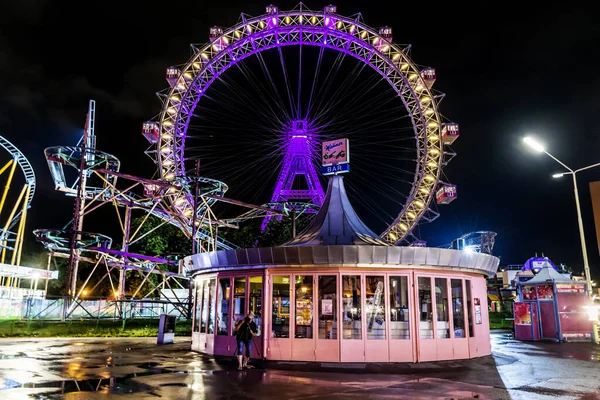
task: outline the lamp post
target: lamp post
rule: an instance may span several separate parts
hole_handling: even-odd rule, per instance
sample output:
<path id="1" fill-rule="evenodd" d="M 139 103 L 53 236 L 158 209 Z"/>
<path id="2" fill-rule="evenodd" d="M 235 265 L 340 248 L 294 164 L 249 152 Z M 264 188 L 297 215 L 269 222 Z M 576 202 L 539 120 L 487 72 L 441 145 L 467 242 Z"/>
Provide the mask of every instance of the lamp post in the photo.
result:
<path id="1" fill-rule="evenodd" d="M 576 170 L 570 168 L 551 154 L 545 150 L 544 145 L 529 136 L 523 138 L 523 141 L 531 148 L 537 152 L 545 154 L 554 160 L 567 170 L 568 172 L 553 174 L 553 178 L 560 178 L 567 174 L 572 176 L 577 214 L 580 237 L 584 266 L 584 270 L 588 295 L 593 303 L 592 282 L 588 259 L 580 205 L 576 175 L 579 172 L 600 166 L 600 163 L 593 164 Z M 593 326 L 592 337 L 593 341 L 597 344 L 599 343 L 598 331 L 598 321 L 592 321 Z"/>

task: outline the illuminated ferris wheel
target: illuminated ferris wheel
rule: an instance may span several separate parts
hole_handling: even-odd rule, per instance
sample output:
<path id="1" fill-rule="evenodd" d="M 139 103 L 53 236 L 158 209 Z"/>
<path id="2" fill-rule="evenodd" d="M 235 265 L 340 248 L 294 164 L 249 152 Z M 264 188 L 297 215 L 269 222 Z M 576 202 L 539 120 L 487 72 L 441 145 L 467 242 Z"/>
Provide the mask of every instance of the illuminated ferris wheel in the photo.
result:
<path id="1" fill-rule="evenodd" d="M 227 163 L 223 181 L 234 175 L 246 183 L 247 191 L 256 192 L 258 186 L 268 184 L 268 178 L 252 184 L 244 176 L 251 168 L 240 161 L 246 151 L 255 156 L 263 172 L 287 168 L 284 161 L 278 160 L 273 168 L 264 166 L 277 157 L 277 146 L 282 147 L 282 138 L 289 138 L 293 127 L 302 126 L 305 134 L 292 136 L 302 138 L 307 148 L 314 149 L 322 139 L 348 137 L 353 141 L 353 157 L 362 155 L 371 172 L 382 164 L 406 159 L 412 162 L 413 168 L 396 167 L 398 172 L 387 170 L 399 183 L 387 182 L 363 174 L 364 185 L 380 194 L 381 198 L 397 203 L 399 207 L 388 220 L 381 236 L 390 243 L 414 240 L 413 232 L 420 221 L 431 221 L 437 217 L 436 204 L 446 204 L 456 198 L 456 186 L 444 182 L 443 168 L 455 154 L 449 147 L 459 136 L 458 125 L 445 120 L 438 110 L 438 102 L 445 95 L 432 89 L 437 76 L 433 68 L 417 66 L 409 56 L 410 46 L 393 44 L 391 27 L 373 29 L 364 23 L 360 14 L 350 17 L 339 15 L 335 6 L 329 5 L 321 11 L 310 11 L 301 3 L 293 10 L 283 11 L 272 5 L 267 6 L 265 15 L 253 17 L 242 14 L 240 21 L 231 28 L 213 27 L 209 33 L 210 41 L 202 46 L 192 45 L 193 55 L 184 65 L 167 67 L 166 76 L 170 88 L 158 94 L 164 104 L 156 120 L 143 123 L 143 134 L 153 145 L 149 152 L 157 165 L 160 179 L 182 187 L 181 196 L 172 198 L 172 206 L 189 225 L 193 217 L 194 208 L 191 183 L 195 181 L 189 161 L 199 156 L 209 170 L 211 164 Z M 309 183 L 307 199 L 316 202 L 323 197 L 314 186 L 320 186 L 313 176 L 311 165 L 301 168 Z M 230 141 L 239 148 L 212 152 L 219 137 Z M 228 187 L 219 180 L 203 178 L 203 185 L 214 186 L 215 192 L 223 193 Z M 389 152 L 383 162 L 375 146 Z M 377 212 L 387 207 L 372 203 L 369 208 Z M 200 139 L 198 147 L 188 144 L 191 139 Z M 402 113 L 406 127 L 399 127 L 398 122 Z M 364 121 L 358 119 L 366 110 L 370 113 Z M 316 166 L 316 153 L 310 156 Z M 192 148 L 201 152 L 194 157 Z M 301 192 L 290 188 L 289 194 Z M 265 132 L 275 135 L 266 139 Z M 398 187 L 405 184 L 404 194 Z"/>

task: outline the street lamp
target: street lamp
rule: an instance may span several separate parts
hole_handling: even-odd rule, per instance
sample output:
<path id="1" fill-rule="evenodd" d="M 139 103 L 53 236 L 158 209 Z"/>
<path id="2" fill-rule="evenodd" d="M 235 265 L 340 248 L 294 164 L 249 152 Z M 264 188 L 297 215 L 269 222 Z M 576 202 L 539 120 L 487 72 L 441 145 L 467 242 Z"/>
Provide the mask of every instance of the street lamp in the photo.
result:
<path id="1" fill-rule="evenodd" d="M 593 164 L 576 170 L 570 168 L 562 162 L 545 150 L 545 146 L 530 136 L 523 137 L 523 141 L 531 148 L 537 152 L 544 153 L 565 168 L 568 172 L 553 174 L 553 178 L 560 178 L 566 175 L 572 175 L 575 199 L 578 221 L 581 245 L 584 264 L 584 270 L 588 295 L 593 303 L 592 282 L 588 259 L 583 225 L 576 177 L 576 173 L 599 166 L 600 166 L 600 163 Z M 599 344 L 598 329 L 598 321 L 592 321 L 593 327 L 592 336 L 594 343 Z"/>

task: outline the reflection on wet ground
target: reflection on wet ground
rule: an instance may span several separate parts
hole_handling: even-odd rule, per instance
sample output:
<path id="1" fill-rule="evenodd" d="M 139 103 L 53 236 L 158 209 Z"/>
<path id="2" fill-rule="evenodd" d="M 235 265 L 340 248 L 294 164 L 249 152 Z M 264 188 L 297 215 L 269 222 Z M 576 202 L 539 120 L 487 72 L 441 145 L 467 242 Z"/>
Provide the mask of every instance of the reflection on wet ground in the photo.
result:
<path id="1" fill-rule="evenodd" d="M 409 365 L 381 364 L 375 368 L 360 370 L 365 365 L 336 369 L 327 364 L 260 366 L 252 370 L 237 371 L 234 359 L 215 359 L 189 351 L 189 339 L 179 337 L 174 345 L 157 346 L 153 338 L 75 339 L 0 339 L 0 399 L 26 398 L 41 399 L 149 398 L 190 399 L 393 399 L 600 399 L 600 352 L 598 347 L 590 344 L 568 343 L 564 344 L 514 341 L 508 333 L 494 333 L 492 337 L 494 356 L 471 360 Z"/>

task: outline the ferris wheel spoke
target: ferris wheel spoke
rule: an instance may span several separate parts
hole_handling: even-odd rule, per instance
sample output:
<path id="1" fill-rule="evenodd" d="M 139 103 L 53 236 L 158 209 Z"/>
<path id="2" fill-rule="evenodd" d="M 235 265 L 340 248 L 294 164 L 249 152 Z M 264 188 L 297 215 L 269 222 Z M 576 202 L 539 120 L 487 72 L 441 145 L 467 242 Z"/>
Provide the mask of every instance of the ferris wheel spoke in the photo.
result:
<path id="1" fill-rule="evenodd" d="M 400 205 L 402 200 L 399 201 L 398 197 L 399 197 L 405 200 L 408 196 L 397 188 L 383 181 L 375 175 L 376 176 L 369 176 L 368 178 L 361 174 L 361 176 L 358 180 L 369 186 L 370 190 L 377 193 L 382 196 Z M 407 182 L 407 184 L 412 184 L 412 182 Z M 362 169 L 358 168 L 358 172 Z"/>
<path id="2" fill-rule="evenodd" d="M 329 97 L 327 103 L 322 107 L 320 112 L 314 117 L 316 121 L 322 118 L 321 117 L 343 101 L 352 93 L 355 92 L 354 82 L 356 81 L 362 72 L 366 64 L 356 64 L 353 69 L 346 77 L 340 85 L 341 89 L 337 90 L 333 95 Z M 347 92 L 350 90 L 350 93 Z"/>
<path id="3" fill-rule="evenodd" d="M 315 69 L 315 73 L 311 84 L 311 88 L 309 98 L 307 105 L 306 118 L 310 115 L 311 111 L 312 101 L 317 81 L 318 81 L 320 71 L 320 67 L 321 65 L 324 52 L 324 47 L 320 47 L 319 50 L 319 54 L 317 62 L 317 65 Z"/>
<path id="4" fill-rule="evenodd" d="M 347 115 L 355 113 L 355 107 L 358 103 L 362 103 L 364 98 L 368 96 L 377 86 L 373 84 L 377 77 L 375 76 L 368 80 L 365 80 L 363 84 L 359 86 L 353 91 L 349 97 L 349 101 L 345 102 L 342 107 L 336 115 L 332 116 L 334 121 L 338 119 L 346 119 Z M 376 107 L 368 107 L 369 112 L 359 114 L 361 118 L 367 118 L 375 110 L 381 109 L 381 107 L 394 100 L 394 96 L 389 96 L 389 93 L 384 92 L 376 95 L 376 97 L 369 99 L 369 103 L 377 105 Z M 382 98 L 386 103 L 381 103 Z M 364 110 L 364 106 L 360 108 Z M 354 94 L 359 93 L 359 96 Z"/>
<path id="5" fill-rule="evenodd" d="M 233 101 L 240 105 L 239 109 L 251 108 L 258 114 L 262 115 L 270 121 L 274 127 L 281 125 L 281 115 L 272 107 L 272 103 L 268 101 L 262 89 L 253 76 L 250 76 L 244 72 L 244 68 L 240 66 L 240 70 L 247 80 L 251 85 L 258 96 L 258 99 L 262 100 L 262 107 L 259 106 L 256 96 L 251 96 L 243 86 L 238 84 L 233 81 L 229 83 L 225 78 L 220 81 L 231 90 L 232 95 L 227 97 Z"/>
<path id="6" fill-rule="evenodd" d="M 291 88 L 291 84 L 289 80 L 286 65 L 284 60 L 283 53 L 281 47 L 278 47 L 279 58 L 284 78 L 288 99 L 289 104 L 292 116 L 293 114 L 294 116 L 296 108 L 294 102 L 295 104 L 295 96 L 293 96 Z"/>
<path id="7" fill-rule="evenodd" d="M 275 81 L 261 53 L 257 53 L 256 55 L 261 67 L 264 76 L 266 77 L 267 83 L 271 88 L 273 97 L 277 102 L 279 106 L 282 113 L 283 113 L 286 120 L 290 120 L 290 115 L 287 111 L 287 107 L 278 89 L 275 84 Z"/>
<path id="8" fill-rule="evenodd" d="M 338 53 L 332 67 L 330 68 L 325 77 L 322 85 L 318 85 L 321 90 L 318 91 L 315 99 L 314 108 L 318 110 L 321 109 L 322 102 L 323 102 L 329 92 L 330 88 L 339 69 L 345 57 L 345 53 Z M 315 118 L 309 115 L 313 119 Z"/>
<path id="9" fill-rule="evenodd" d="M 266 128 L 258 121 L 263 122 L 259 119 L 253 118 L 244 118 L 241 113 L 233 113 L 225 111 L 220 111 L 213 108 L 212 109 L 205 106 L 198 106 L 192 115 L 192 116 L 204 120 L 222 123 L 225 121 L 232 122 L 236 122 L 241 125 L 252 126 L 261 131 Z M 221 105 L 225 105 L 223 102 L 214 102 Z"/>
<path id="10" fill-rule="evenodd" d="M 382 208 L 374 204 L 373 200 L 369 198 L 365 195 L 364 191 L 359 188 L 355 188 L 354 185 L 348 185 L 349 192 L 352 194 L 353 199 L 356 198 L 359 204 L 366 209 L 380 221 L 384 224 L 388 224 L 389 220 L 393 219 L 393 216 L 391 215 Z"/>
<path id="11" fill-rule="evenodd" d="M 364 81 L 362 85 L 357 86 L 348 96 L 349 100 L 341 105 L 343 106 L 333 114 L 330 108 L 324 109 L 324 113 L 320 116 L 319 121 L 326 120 L 328 124 L 335 124 L 339 121 L 347 122 L 349 116 L 356 117 L 358 114 L 359 118 L 368 118 L 372 112 L 376 109 L 375 107 L 367 108 L 370 112 L 364 113 L 364 107 L 361 108 L 362 113 L 357 113 L 356 107 L 358 103 L 372 91 L 376 87 L 372 84 L 374 80 L 373 77 L 371 79 Z M 379 98 L 385 98 L 384 94 L 380 94 L 375 98 L 369 100 L 369 104 L 378 104 Z M 340 99 L 336 105 L 342 102 L 345 99 Z M 359 92 L 359 95 L 354 95 Z"/>
<path id="12" fill-rule="evenodd" d="M 302 81 L 302 48 L 303 48 L 302 44 L 300 44 L 299 49 L 299 58 L 298 77 L 297 100 L 297 106 L 295 119 L 302 119 L 301 105 Z"/>
<path id="13" fill-rule="evenodd" d="M 271 81 L 271 85 L 266 85 L 246 66 L 242 64 L 236 64 L 240 70 L 246 77 L 246 83 L 249 83 L 260 95 L 264 102 L 277 120 L 278 126 L 281 126 L 284 120 L 286 120 L 287 112 L 280 95 L 274 84 L 271 80 L 272 79 L 268 69 L 264 63 L 259 61 L 263 58 L 258 59 L 264 75 L 267 76 L 269 81 Z M 278 108 L 274 107 L 272 99 L 275 99 L 277 104 Z M 251 103 L 254 101 L 251 96 L 247 99 Z M 270 97 L 265 94 L 271 92 Z M 242 88 L 241 91 L 245 91 Z"/>

